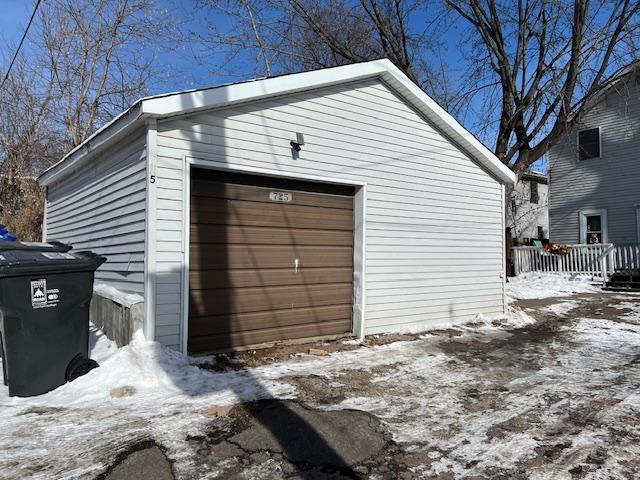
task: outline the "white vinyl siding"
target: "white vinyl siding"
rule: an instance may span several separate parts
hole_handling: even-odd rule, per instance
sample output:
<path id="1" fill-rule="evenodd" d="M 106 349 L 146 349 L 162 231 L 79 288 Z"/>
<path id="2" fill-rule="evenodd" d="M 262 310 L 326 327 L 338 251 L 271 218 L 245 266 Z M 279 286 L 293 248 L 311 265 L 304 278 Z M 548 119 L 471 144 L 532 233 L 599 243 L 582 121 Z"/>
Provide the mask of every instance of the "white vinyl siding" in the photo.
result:
<path id="1" fill-rule="evenodd" d="M 158 122 L 157 205 L 158 284 L 156 337 L 171 345 L 180 336 L 181 290 L 181 269 L 186 245 L 182 245 L 182 221 L 183 201 L 190 193 L 183 191 L 183 167 L 185 156 L 206 160 L 217 166 L 269 169 L 294 174 L 337 178 L 347 182 L 367 182 L 366 215 L 366 305 L 365 334 L 421 325 L 438 325 L 469 320 L 479 313 L 490 314 L 504 312 L 502 271 L 503 259 L 503 200 L 501 184 L 439 133 L 379 80 L 366 80 L 355 84 L 336 86 Z M 296 139 L 296 132 L 304 133 L 305 142 L 297 160 L 293 158 L 289 142 Z"/>
<path id="2" fill-rule="evenodd" d="M 141 293 L 144 289 L 144 280 L 145 178 L 145 132 L 141 129 L 130 136 L 125 144 L 121 143 L 105 151 L 75 172 L 48 186 L 47 197 L 47 212 L 45 230 L 46 240 L 58 240 L 72 245 L 77 250 L 91 250 L 106 257 L 107 261 L 96 273 L 96 281 L 107 283 L 122 290 Z"/>
<path id="3" fill-rule="evenodd" d="M 580 243 L 580 210 L 607 210 L 608 241 L 615 243 L 632 243 L 637 241 L 636 205 L 640 203 L 640 106 L 640 89 L 633 76 L 626 81 L 621 82 L 583 117 L 578 130 L 600 127 L 600 141 L 601 157 L 579 161 L 577 153 L 577 129 L 570 130 L 549 152 L 550 182 L 550 240 L 557 243 Z"/>

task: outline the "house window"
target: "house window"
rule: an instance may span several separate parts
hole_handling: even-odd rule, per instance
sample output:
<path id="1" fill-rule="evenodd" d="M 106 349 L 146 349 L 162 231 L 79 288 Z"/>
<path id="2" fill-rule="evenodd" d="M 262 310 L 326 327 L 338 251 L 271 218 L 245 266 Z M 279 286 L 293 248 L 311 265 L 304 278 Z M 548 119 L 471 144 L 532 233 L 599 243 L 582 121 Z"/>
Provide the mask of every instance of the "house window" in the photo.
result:
<path id="1" fill-rule="evenodd" d="M 539 240 L 543 240 L 544 238 L 544 230 L 543 226 L 537 226 L 537 235 Z"/>
<path id="2" fill-rule="evenodd" d="M 593 158 L 598 158 L 601 156 L 600 133 L 600 128 L 594 128 L 592 129 L 582 130 L 578 132 L 578 150 L 579 160 L 585 160 Z"/>
<path id="3" fill-rule="evenodd" d="M 592 244 L 602 243 L 602 227 L 601 216 L 597 215 L 590 215 L 586 217 L 586 239 L 587 243 Z"/>
<path id="4" fill-rule="evenodd" d="M 538 184 L 536 181 L 531 181 L 530 184 L 530 203 L 534 204 L 538 204 L 539 201 Z"/>
<path id="5" fill-rule="evenodd" d="M 580 212 L 580 243 L 585 244 L 607 243 L 608 242 L 606 210 L 584 210 Z"/>

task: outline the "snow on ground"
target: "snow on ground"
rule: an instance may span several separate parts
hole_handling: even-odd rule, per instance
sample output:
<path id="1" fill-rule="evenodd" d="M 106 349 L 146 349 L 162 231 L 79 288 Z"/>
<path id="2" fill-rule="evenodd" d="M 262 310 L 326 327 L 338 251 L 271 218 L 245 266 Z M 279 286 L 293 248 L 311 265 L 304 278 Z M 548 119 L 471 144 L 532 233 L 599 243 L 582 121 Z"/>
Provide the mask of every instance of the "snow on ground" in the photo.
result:
<path id="1" fill-rule="evenodd" d="M 102 366 L 87 375 L 48 394 L 31 398 L 8 398 L 6 387 L 0 387 L 0 479 L 89 479 L 102 472 L 127 445 L 151 438 L 164 446 L 179 478 L 225 478 L 224 465 L 202 465 L 186 436 L 202 436 L 215 420 L 206 414 L 207 408 L 264 398 L 301 398 L 324 409 L 354 408 L 368 411 L 380 417 L 396 441 L 409 451 L 424 453 L 424 464 L 415 467 L 416 479 L 441 474 L 446 478 L 523 478 L 516 475 L 526 471 L 526 478 L 572 479 L 571 469 L 580 467 L 586 478 L 623 478 L 640 467 L 640 394 L 636 393 L 640 377 L 640 324 L 632 319 L 640 310 L 636 297 L 622 295 L 610 298 L 620 309 L 620 318 L 570 318 L 576 302 L 561 302 L 552 313 L 566 317 L 556 330 L 534 330 L 534 318 L 513 307 L 506 316 L 477 319 L 476 325 L 459 328 L 452 336 L 438 332 L 425 333 L 416 339 L 334 353 L 325 357 L 298 355 L 288 361 L 235 371 L 215 372 L 196 367 L 197 361 L 149 342 L 137 333 L 131 345 L 118 349 L 94 327 L 91 334 L 92 355 Z M 534 276 L 519 279 L 508 287 L 513 297 L 536 298 L 594 291 L 587 281 Z M 315 378 L 326 379 L 328 388 L 340 388 L 346 397 L 338 403 L 325 402 L 305 384 Z M 348 380 L 358 374 L 359 382 Z"/>
<path id="2" fill-rule="evenodd" d="M 627 322 L 636 324 L 640 324 L 640 302 L 636 301 L 637 302 L 625 302 L 619 305 L 618 308 L 631 310 L 622 316 L 622 319 Z"/>
<path id="3" fill-rule="evenodd" d="M 487 351 L 464 348 L 465 338 L 455 339 L 460 351 L 449 355 L 434 354 L 414 358 L 391 373 L 374 379 L 382 386 L 380 397 L 348 398 L 339 407 L 366 409 L 388 421 L 397 440 L 410 444 L 424 444 L 439 460 L 431 465 L 431 473 L 452 473 L 457 479 L 493 471 L 493 475 L 526 471 L 526 479 L 573 479 L 570 469 L 585 463 L 585 471 L 594 470 L 594 475 L 586 478 L 630 478 L 629 473 L 639 469 L 633 459 L 640 453 L 638 419 L 640 415 L 640 394 L 636 393 L 640 376 L 640 327 L 603 319 L 579 319 L 575 325 L 560 328 L 555 338 L 548 342 L 533 343 L 516 335 L 502 339 L 493 337 L 476 340 L 494 343 Z M 605 452 L 602 470 L 590 460 L 597 451 Z M 406 396 L 407 402 L 393 401 L 397 396 Z M 507 474 L 499 478 L 514 478 Z"/>
<path id="4" fill-rule="evenodd" d="M 562 302 L 553 304 L 545 308 L 545 310 L 557 316 L 561 317 L 565 316 L 572 310 L 580 306 L 580 303 L 577 301 L 570 300 Z"/>
<path id="5" fill-rule="evenodd" d="M 513 299 L 537 299 L 560 296 L 577 293 L 591 293 L 600 291 L 600 287 L 592 284 L 591 277 L 582 275 L 566 275 L 542 273 L 527 273 L 509 279 L 506 288 L 507 295 Z"/>

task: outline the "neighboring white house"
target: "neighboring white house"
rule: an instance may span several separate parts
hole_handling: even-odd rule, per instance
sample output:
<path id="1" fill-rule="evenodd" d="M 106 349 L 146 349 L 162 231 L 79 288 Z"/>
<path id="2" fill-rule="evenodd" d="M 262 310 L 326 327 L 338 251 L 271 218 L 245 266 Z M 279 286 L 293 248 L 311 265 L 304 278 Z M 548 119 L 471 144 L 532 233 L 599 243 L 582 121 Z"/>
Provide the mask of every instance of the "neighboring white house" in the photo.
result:
<path id="1" fill-rule="evenodd" d="M 403 329 L 445 325 L 470 320 L 476 315 L 504 312 L 504 190 L 515 181 L 515 175 L 467 131 L 386 59 L 211 88 L 142 98 L 39 177 L 47 189 L 44 235 L 106 256 L 108 260 L 95 275 L 100 282 L 145 295 L 145 335 L 182 351 L 208 351 L 279 340 L 341 334 L 363 335 Z"/>
<path id="2" fill-rule="evenodd" d="M 524 241 L 530 239 L 536 239 L 541 240 L 549 238 L 549 212 L 548 208 L 549 190 L 549 184 L 548 177 L 541 172 L 531 171 L 522 175 L 509 197 L 510 205 L 507 209 L 506 226 L 511 229 L 512 238 Z"/>
<path id="3" fill-rule="evenodd" d="M 640 242 L 640 89 L 639 65 L 635 64 L 628 68 L 624 75 L 593 102 L 590 109 L 580 118 L 580 122 L 565 135 L 549 152 L 550 178 L 550 240 L 557 243 L 602 243 L 611 242 L 619 244 Z"/>

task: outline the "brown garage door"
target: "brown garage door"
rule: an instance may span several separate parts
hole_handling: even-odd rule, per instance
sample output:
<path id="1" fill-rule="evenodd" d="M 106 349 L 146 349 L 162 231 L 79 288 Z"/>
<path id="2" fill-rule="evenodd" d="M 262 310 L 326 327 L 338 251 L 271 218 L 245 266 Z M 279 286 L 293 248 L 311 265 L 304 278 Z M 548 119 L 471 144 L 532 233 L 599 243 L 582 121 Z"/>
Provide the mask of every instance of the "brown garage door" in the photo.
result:
<path id="1" fill-rule="evenodd" d="M 191 192 L 189 352 L 200 352 L 222 350 L 273 341 L 351 332 L 353 281 L 353 189 L 348 187 L 193 169 Z"/>

